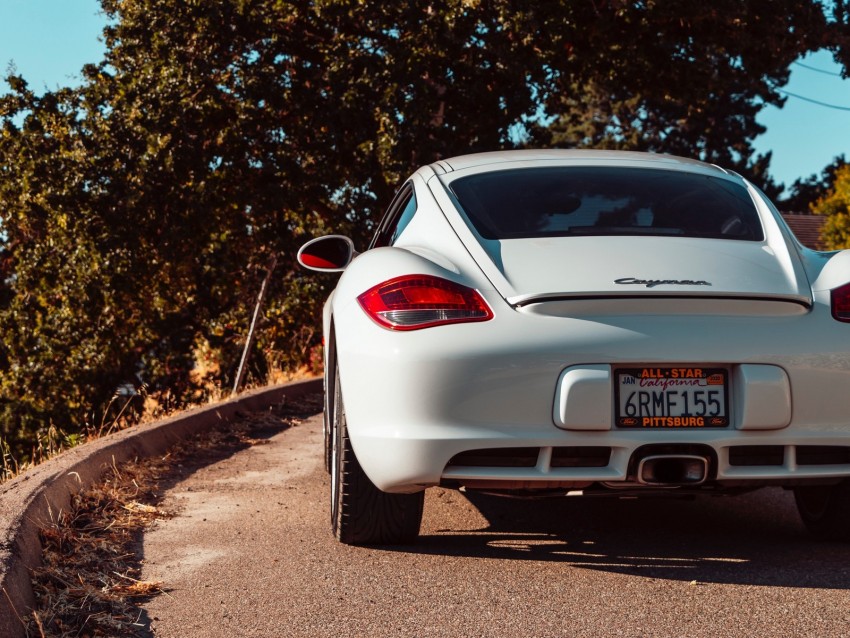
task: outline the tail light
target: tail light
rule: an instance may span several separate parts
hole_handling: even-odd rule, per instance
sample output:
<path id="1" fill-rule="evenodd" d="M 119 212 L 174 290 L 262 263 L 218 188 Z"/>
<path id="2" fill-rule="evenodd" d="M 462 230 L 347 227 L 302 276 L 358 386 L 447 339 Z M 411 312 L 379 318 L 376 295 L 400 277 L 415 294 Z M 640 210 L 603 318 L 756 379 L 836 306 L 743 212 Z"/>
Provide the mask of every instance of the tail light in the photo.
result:
<path id="1" fill-rule="evenodd" d="M 366 313 L 381 326 L 394 330 L 413 330 L 454 323 L 486 321 L 493 317 L 493 313 L 477 291 L 442 278 L 426 275 L 410 275 L 396 278 L 374 286 L 359 296 L 358 301 Z"/>
<path id="2" fill-rule="evenodd" d="M 844 322 L 850 322 L 850 282 L 831 291 L 831 301 L 832 315 L 836 320 Z"/>

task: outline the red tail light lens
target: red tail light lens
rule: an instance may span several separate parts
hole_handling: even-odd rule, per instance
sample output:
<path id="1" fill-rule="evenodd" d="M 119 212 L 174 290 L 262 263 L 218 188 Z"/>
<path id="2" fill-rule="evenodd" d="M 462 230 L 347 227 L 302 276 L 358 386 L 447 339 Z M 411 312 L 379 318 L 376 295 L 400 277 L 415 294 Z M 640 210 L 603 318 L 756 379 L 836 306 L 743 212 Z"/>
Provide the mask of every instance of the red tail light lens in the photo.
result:
<path id="1" fill-rule="evenodd" d="M 831 291 L 831 301 L 832 315 L 836 320 L 844 322 L 850 322 L 850 283 Z"/>
<path id="2" fill-rule="evenodd" d="M 358 301 L 366 313 L 381 326 L 394 330 L 413 330 L 446 324 L 485 321 L 493 318 L 493 313 L 479 293 L 475 290 L 438 277 L 426 275 L 410 275 L 396 278 L 377 285 L 360 295 Z"/>

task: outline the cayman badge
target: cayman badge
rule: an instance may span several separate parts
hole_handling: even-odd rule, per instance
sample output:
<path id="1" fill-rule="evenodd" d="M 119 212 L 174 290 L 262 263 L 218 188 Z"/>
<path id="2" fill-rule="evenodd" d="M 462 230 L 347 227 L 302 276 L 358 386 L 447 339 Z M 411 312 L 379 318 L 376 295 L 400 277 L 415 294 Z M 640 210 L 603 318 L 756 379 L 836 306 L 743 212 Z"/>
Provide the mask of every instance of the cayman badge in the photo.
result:
<path id="1" fill-rule="evenodd" d="M 631 277 L 616 279 L 613 283 L 620 285 L 641 285 L 650 288 L 661 285 L 699 286 L 711 286 L 712 284 L 704 280 L 676 280 L 668 279 L 664 280 L 656 279 L 640 279 Z"/>

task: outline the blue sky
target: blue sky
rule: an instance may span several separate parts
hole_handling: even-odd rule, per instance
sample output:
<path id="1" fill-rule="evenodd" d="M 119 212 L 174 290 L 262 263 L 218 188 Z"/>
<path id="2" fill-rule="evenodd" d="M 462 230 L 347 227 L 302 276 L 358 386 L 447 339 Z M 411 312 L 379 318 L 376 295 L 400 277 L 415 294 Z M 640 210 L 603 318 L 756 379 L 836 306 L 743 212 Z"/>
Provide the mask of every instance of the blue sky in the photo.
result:
<path id="1" fill-rule="evenodd" d="M 777 180 L 789 186 L 796 178 L 818 173 L 838 155 L 844 154 L 850 162 L 850 80 L 838 76 L 840 69 L 829 52 L 817 52 L 792 64 L 790 81 L 784 88 L 788 99 L 782 109 L 770 106 L 762 110 L 757 119 L 768 131 L 757 138 L 755 144 L 757 151 L 763 153 L 772 150 L 771 172 Z M 813 100 L 841 108 L 829 108 L 803 99 Z"/>
<path id="2" fill-rule="evenodd" d="M 11 61 L 28 82 L 31 88 L 39 92 L 45 88 L 51 89 L 78 83 L 80 70 L 85 63 L 98 62 L 102 59 L 105 47 L 99 37 L 106 21 L 97 0 L 0 0 L 0 70 L 4 75 Z M 4 82 L 0 82 L 0 90 L 4 91 L 9 88 Z"/>
<path id="3" fill-rule="evenodd" d="M 769 130 L 754 142 L 758 152 L 774 151 L 770 171 L 778 181 L 790 185 L 795 179 L 818 173 L 838 155 L 843 154 L 850 160 L 850 82 L 834 75 L 839 69 L 828 53 L 816 53 L 792 66 L 791 80 L 784 90 L 796 95 L 839 107 L 843 110 L 813 104 L 797 97 L 789 96 L 783 110 L 767 106 L 757 118 Z M 34 90 L 53 89 L 78 83 L 80 70 L 84 64 L 101 60 L 105 48 L 99 37 L 105 21 L 98 0 L 0 0 L 0 70 L 5 71 L 11 61 Z M 7 89 L 5 83 L 0 82 L 0 92 Z"/>

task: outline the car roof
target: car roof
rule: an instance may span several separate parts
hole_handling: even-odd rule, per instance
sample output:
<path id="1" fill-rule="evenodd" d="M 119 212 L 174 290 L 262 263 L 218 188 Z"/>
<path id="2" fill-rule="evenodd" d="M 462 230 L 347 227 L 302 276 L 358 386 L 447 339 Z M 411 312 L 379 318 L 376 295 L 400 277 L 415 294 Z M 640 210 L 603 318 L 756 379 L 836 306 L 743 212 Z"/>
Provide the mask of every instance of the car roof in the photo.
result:
<path id="1" fill-rule="evenodd" d="M 671 155 L 631 151 L 592 150 L 586 149 L 539 149 L 537 150 L 516 150 L 487 152 L 457 156 L 440 160 L 432 165 L 437 173 L 448 173 L 476 168 L 483 172 L 501 168 L 503 164 L 532 163 L 546 163 L 572 165 L 585 163 L 630 166 L 646 166 L 738 177 L 734 172 L 726 170 L 718 166 L 696 160 Z"/>

